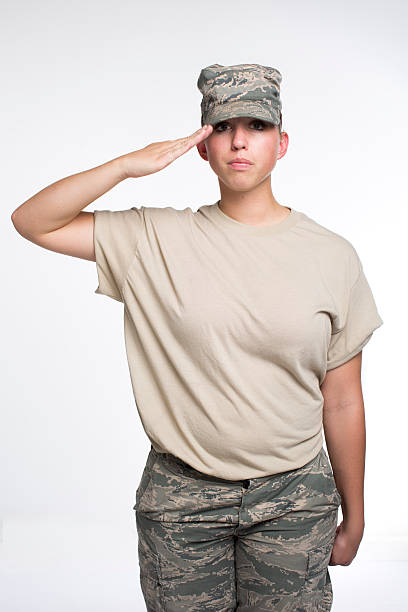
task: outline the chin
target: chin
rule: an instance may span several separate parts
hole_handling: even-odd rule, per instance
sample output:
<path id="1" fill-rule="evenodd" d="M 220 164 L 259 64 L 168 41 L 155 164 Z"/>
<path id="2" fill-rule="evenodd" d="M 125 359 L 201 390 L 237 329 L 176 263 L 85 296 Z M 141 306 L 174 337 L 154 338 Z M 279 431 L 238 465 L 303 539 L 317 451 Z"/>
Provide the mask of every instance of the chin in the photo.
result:
<path id="1" fill-rule="evenodd" d="M 250 183 L 252 184 L 242 182 L 241 184 L 227 182 L 220 179 L 220 180 L 226 187 L 232 191 L 237 192 L 246 192 L 250 191 L 258 186 L 258 184 Z"/>

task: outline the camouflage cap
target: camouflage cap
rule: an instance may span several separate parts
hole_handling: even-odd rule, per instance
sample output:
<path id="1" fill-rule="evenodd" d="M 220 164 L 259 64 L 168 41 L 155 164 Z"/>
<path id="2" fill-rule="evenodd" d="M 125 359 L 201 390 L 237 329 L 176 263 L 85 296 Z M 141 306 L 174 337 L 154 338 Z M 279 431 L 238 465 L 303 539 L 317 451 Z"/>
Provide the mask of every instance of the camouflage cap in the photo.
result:
<path id="1" fill-rule="evenodd" d="M 282 78 L 281 74 L 276 68 L 254 64 L 242 64 L 227 66 L 213 64 L 202 69 L 198 79 L 197 85 L 203 96 L 201 104 L 201 125 L 208 124 L 213 124 L 226 119 L 236 117 L 252 117 L 261 119 L 276 125 L 280 125 L 281 117 L 280 85 Z"/>

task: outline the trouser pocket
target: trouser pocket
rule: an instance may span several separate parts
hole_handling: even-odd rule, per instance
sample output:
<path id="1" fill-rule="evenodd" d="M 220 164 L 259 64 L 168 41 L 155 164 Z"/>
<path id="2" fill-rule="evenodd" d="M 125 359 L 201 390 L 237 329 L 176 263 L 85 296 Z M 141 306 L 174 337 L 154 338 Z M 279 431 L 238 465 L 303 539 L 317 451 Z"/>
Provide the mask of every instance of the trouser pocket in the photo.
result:
<path id="1" fill-rule="evenodd" d="M 305 580 L 302 596 L 302 610 L 313 612 L 318 610 L 320 612 L 328 612 L 331 610 L 333 601 L 333 593 L 330 575 L 328 570 L 328 566 L 333 548 L 333 543 L 332 541 L 308 551 L 307 566 Z"/>

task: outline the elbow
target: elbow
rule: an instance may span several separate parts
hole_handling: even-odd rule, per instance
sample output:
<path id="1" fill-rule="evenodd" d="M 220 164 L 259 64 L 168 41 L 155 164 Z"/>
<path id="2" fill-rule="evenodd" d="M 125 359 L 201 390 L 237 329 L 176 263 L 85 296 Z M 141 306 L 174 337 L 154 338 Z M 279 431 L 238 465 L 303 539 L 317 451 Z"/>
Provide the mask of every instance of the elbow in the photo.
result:
<path id="1" fill-rule="evenodd" d="M 17 218 L 16 211 L 12 211 L 14 212 L 11 215 L 11 220 L 14 227 L 18 232 L 17 222 Z"/>
<path id="2" fill-rule="evenodd" d="M 17 216 L 17 210 L 15 210 L 11 215 L 11 221 L 14 227 L 18 233 L 21 233 L 18 225 Z"/>
<path id="3" fill-rule="evenodd" d="M 16 209 L 11 215 L 11 221 L 15 229 L 22 237 L 27 238 L 28 234 L 24 231 L 20 222 L 19 223 L 18 214 L 18 209 Z"/>

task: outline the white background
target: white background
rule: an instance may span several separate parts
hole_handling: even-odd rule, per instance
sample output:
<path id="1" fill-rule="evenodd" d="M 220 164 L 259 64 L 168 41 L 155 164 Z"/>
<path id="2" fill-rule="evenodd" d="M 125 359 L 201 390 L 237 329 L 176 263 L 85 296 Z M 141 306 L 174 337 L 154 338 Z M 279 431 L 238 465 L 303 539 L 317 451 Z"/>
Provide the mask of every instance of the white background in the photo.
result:
<path id="1" fill-rule="evenodd" d="M 384 323 L 363 351 L 363 382 L 367 428 L 366 493 L 366 530 L 357 556 L 349 567 L 331 566 L 335 611 L 408 610 L 405 577 L 408 565 L 406 461 L 406 390 L 407 302 L 404 295 L 407 263 L 407 4 L 402 1 L 275 1 L 137 2 L 1 1 L 2 123 L 1 167 L 2 171 L 2 335 L 0 531 L 0 607 L 4 612 L 113 610 L 123 612 L 145 609 L 139 583 L 136 529 L 132 505 L 150 445 L 139 420 L 132 393 L 123 337 L 123 311 L 121 303 L 93 293 L 98 285 L 95 264 L 48 251 L 20 237 L 9 218 L 13 210 L 39 190 L 64 177 L 98 165 L 153 142 L 185 136 L 199 128 L 201 95 L 196 85 L 201 68 L 211 64 L 260 63 L 278 68 L 282 74 L 283 129 L 289 133 L 289 150 L 272 173 L 272 191 L 280 203 L 297 209 L 350 240 L 357 250 Z M 219 199 L 218 178 L 194 148 L 158 174 L 124 181 L 85 209 L 118 209 L 144 205 L 198 208 Z"/>

